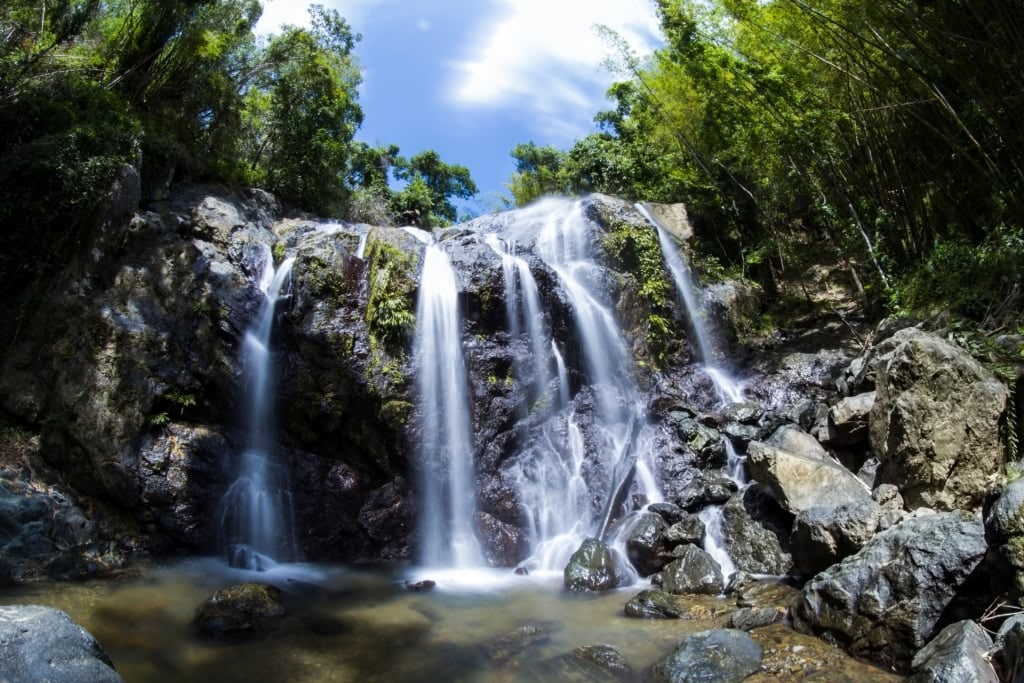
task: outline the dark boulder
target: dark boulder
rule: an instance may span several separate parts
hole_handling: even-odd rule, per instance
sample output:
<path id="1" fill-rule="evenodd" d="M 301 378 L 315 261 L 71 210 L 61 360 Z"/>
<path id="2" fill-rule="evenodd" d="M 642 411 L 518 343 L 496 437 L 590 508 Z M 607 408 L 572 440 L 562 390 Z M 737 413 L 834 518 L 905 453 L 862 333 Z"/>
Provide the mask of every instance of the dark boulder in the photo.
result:
<path id="1" fill-rule="evenodd" d="M 908 683 L 944 683 L 958 681 L 970 681 L 974 683 L 998 683 L 999 679 L 988 657 L 993 644 L 992 639 L 984 629 L 973 621 L 960 621 L 946 627 L 913 657 Z"/>
<path id="2" fill-rule="evenodd" d="M 606 591 L 632 582 L 633 578 L 627 562 L 618 552 L 599 540 L 591 538 L 584 541 L 578 550 L 574 552 L 564 571 L 564 584 L 567 589 L 574 591 Z"/>
<path id="3" fill-rule="evenodd" d="M 648 512 L 640 513 L 626 522 L 631 527 L 626 538 L 626 551 L 627 557 L 633 566 L 641 576 L 648 576 L 661 570 L 669 561 L 666 537 L 668 526 L 660 515 Z"/>
<path id="4" fill-rule="evenodd" d="M 662 571 L 662 587 L 666 593 L 681 595 L 686 594 L 717 594 L 722 592 L 724 584 L 721 569 L 717 563 L 707 552 L 693 545 L 683 546 L 679 557 L 667 565 Z"/>
<path id="5" fill-rule="evenodd" d="M 749 573 L 779 575 L 787 573 L 792 565 L 789 549 L 789 537 L 792 524 L 792 516 L 782 510 L 771 496 L 759 485 L 753 485 L 734 495 L 722 509 L 722 528 L 726 548 L 738 569 Z"/>
<path id="6" fill-rule="evenodd" d="M 792 610 L 794 625 L 800 630 L 832 638 L 847 648 L 851 654 L 905 670 L 913 657 L 932 637 L 943 616 L 961 592 L 974 590 L 972 576 L 980 564 L 986 549 L 981 522 L 963 513 L 951 512 L 911 518 L 877 535 L 856 554 L 818 574 L 803 589 Z"/>

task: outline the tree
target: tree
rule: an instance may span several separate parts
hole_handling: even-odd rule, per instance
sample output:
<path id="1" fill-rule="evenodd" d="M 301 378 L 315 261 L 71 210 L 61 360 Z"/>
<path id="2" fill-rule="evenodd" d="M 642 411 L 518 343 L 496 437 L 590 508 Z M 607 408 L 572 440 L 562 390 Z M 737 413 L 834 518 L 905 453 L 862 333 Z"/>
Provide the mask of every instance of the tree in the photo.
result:
<path id="1" fill-rule="evenodd" d="M 422 227 L 451 224 L 457 217 L 457 210 L 451 200 L 455 198 L 467 199 L 476 194 L 477 189 L 467 168 L 461 165 L 444 163 L 435 150 L 426 150 L 415 155 L 408 160 L 399 160 L 395 167 L 395 175 L 398 180 L 406 181 L 408 185 L 396 196 L 396 206 L 404 206 L 402 212 L 413 218 L 413 223 Z"/>
<path id="2" fill-rule="evenodd" d="M 348 175 L 352 140 L 363 118 L 357 99 L 357 88 L 361 78 L 351 50 L 359 37 L 335 11 L 314 5 L 310 10 L 313 21 L 310 30 L 291 27 L 272 39 L 265 50 L 264 67 L 247 93 L 245 113 L 250 141 L 245 146 L 253 179 L 286 200 L 308 209 L 329 213 L 341 211 L 349 194 L 345 182 Z"/>

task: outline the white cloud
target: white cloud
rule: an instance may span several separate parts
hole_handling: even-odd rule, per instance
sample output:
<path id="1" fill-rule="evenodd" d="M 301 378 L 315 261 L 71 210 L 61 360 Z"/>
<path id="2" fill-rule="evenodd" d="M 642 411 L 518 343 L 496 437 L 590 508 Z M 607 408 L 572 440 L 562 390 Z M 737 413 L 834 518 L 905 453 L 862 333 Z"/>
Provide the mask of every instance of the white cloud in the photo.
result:
<path id="1" fill-rule="evenodd" d="M 501 0 L 502 10 L 478 31 L 482 38 L 467 57 L 453 64 L 455 71 L 450 97 L 456 105 L 465 108 L 514 108 L 530 119 L 527 123 L 539 134 L 565 140 L 587 131 L 595 112 L 605 106 L 604 91 L 615 77 L 601 66 L 613 50 L 598 34 L 594 26 L 603 24 L 614 30 L 640 54 L 650 52 L 658 41 L 658 25 L 651 0 Z"/>
<path id="2" fill-rule="evenodd" d="M 287 24 L 299 26 L 308 26 L 309 22 L 308 9 L 312 2 L 295 2 L 295 0 L 265 0 L 263 13 L 255 29 L 255 33 L 262 35 L 277 33 L 282 25 Z M 335 9 L 344 17 L 355 32 L 360 32 L 364 21 L 374 7 L 394 0 L 321 0 L 316 3 Z"/>
<path id="3" fill-rule="evenodd" d="M 426 19 L 420 19 L 417 23 L 417 28 L 421 31 L 426 32 L 432 30 L 432 25 L 430 21 Z"/>

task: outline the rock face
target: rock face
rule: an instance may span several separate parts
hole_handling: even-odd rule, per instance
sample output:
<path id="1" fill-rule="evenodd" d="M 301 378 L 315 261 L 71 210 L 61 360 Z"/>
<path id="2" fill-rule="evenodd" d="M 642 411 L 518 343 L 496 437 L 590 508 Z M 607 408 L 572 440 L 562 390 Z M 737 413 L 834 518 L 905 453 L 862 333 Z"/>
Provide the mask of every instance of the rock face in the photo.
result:
<path id="1" fill-rule="evenodd" d="M 34 683 L 40 681 L 55 683 L 122 683 L 122 678 L 115 671 L 111 662 L 95 639 L 64 612 L 48 607 L 27 605 L 23 606 L 0 606 L 0 677 L 7 683 Z"/>
<path id="2" fill-rule="evenodd" d="M 803 589 L 792 613 L 794 624 L 798 629 L 833 638 L 855 655 L 871 659 L 885 665 L 906 669 L 913 657 L 932 637 L 941 617 L 959 593 L 970 588 L 969 584 L 985 553 L 986 549 L 981 522 L 957 511 L 911 518 L 876 536 L 856 554 L 815 576 Z"/>
<path id="3" fill-rule="evenodd" d="M 925 506 L 941 510 L 979 508 L 1003 467 L 1003 451 L 999 437 L 999 424 L 1006 408 L 1007 390 L 995 377 L 964 352 L 939 338 L 914 328 L 896 332 L 890 343 L 895 346 L 888 361 L 877 365 L 876 400 L 870 414 L 870 444 L 880 463 L 879 481 L 895 484 L 910 507 Z"/>
<path id="4" fill-rule="evenodd" d="M 721 629 L 700 632 L 688 635 L 680 642 L 675 651 L 655 664 L 651 671 L 651 679 L 658 683 L 738 683 L 759 670 L 764 650 L 747 634 L 739 630 Z"/>
<path id="5" fill-rule="evenodd" d="M 1014 599 L 1024 594 L 1024 478 L 1018 478 L 1007 485 L 988 511 L 985 518 L 985 532 L 989 547 L 989 553 L 987 558 L 994 594 L 1008 593 Z"/>
<path id="6" fill-rule="evenodd" d="M 795 519 L 792 533 L 791 548 L 794 565 L 797 569 L 809 575 L 816 574 L 861 549 L 876 534 L 882 514 L 882 509 L 873 499 L 834 507 L 812 507 L 801 512 Z"/>

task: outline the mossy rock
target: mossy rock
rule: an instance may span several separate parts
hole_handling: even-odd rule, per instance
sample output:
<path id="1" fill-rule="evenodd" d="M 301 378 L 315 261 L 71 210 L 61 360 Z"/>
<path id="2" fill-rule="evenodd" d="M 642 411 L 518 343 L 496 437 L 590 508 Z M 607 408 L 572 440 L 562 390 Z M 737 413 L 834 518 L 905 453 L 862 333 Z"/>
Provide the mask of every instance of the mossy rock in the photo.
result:
<path id="1" fill-rule="evenodd" d="M 271 585 L 252 583 L 244 583 L 217 591 L 198 608 L 194 622 L 205 634 L 216 636 L 244 634 L 265 630 L 269 623 L 282 618 L 288 613 L 281 601 L 279 589 Z"/>

